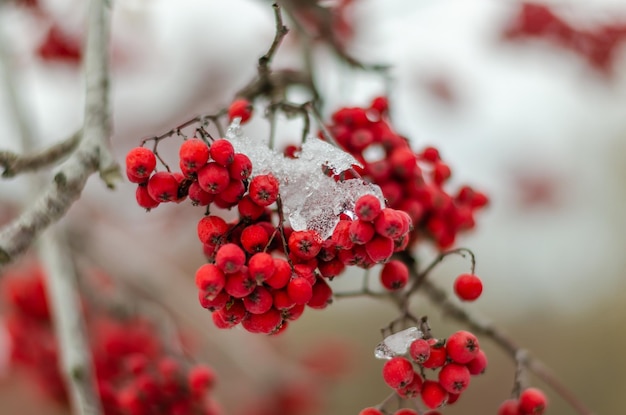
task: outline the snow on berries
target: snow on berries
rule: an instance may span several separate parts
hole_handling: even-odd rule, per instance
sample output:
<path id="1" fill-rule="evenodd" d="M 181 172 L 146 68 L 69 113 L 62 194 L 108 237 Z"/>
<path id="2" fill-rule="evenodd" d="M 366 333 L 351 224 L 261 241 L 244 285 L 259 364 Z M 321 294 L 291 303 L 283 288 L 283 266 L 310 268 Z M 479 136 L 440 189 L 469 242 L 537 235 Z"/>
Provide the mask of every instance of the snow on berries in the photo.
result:
<path id="1" fill-rule="evenodd" d="M 453 404 L 468 387 L 472 376 L 481 374 L 485 371 L 487 360 L 476 339 L 471 333 L 464 331 L 455 332 L 446 339 L 424 338 L 424 333 L 415 326 L 389 335 L 375 348 L 375 356 L 380 359 L 387 359 L 382 370 L 383 380 L 403 399 L 411 399 L 419 396 L 425 406 L 431 409 Z"/>

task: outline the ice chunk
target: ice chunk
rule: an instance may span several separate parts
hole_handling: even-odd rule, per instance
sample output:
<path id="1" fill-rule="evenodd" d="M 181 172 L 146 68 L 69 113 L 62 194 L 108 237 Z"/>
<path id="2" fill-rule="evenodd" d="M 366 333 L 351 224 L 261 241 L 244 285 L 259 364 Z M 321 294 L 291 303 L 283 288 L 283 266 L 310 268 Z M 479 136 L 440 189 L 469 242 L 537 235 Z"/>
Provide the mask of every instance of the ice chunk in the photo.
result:
<path id="1" fill-rule="evenodd" d="M 229 127 L 226 136 L 231 142 L 237 152 L 245 153 L 253 163 L 252 176 L 271 173 L 280 181 L 280 193 L 285 215 L 294 230 L 315 230 L 323 240 L 330 236 L 339 220 L 339 214 L 346 213 L 353 216 L 355 202 L 362 195 L 373 194 L 384 204 L 384 198 L 380 187 L 357 178 L 338 182 L 324 174 L 323 165 L 331 169 L 336 174 L 351 169 L 353 165 L 360 165 L 353 156 L 315 137 L 308 138 L 295 160 L 269 148 L 265 143 L 244 136 L 238 122 L 234 121 Z"/>
<path id="2" fill-rule="evenodd" d="M 416 327 L 411 327 L 404 330 L 387 336 L 383 341 L 376 346 L 375 351 L 375 357 L 379 359 L 391 359 L 396 356 L 405 354 L 413 341 L 417 339 L 423 338 L 423 333 Z"/>

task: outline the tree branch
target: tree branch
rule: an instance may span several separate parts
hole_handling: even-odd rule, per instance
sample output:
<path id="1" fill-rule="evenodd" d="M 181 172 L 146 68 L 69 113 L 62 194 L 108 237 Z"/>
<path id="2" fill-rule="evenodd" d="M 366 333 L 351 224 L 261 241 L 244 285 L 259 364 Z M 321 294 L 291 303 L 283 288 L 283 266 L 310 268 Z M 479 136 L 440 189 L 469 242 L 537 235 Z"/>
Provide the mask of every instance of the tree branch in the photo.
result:
<path id="1" fill-rule="evenodd" d="M 2 177 L 7 178 L 13 177 L 20 173 L 38 170 L 55 164 L 75 150 L 79 143 L 82 135 L 80 130 L 66 139 L 34 154 L 20 155 L 10 151 L 0 151 L 0 166 L 5 169 L 2 173 Z"/>
<path id="2" fill-rule="evenodd" d="M 65 385 L 69 393 L 74 411 L 78 415 L 97 415 L 102 414 L 102 410 L 98 395 L 95 389 L 95 381 L 92 366 L 90 351 L 85 332 L 85 327 L 80 309 L 80 300 L 77 293 L 75 268 L 70 255 L 67 243 L 60 230 L 52 227 L 41 235 L 38 248 L 40 258 L 46 272 L 46 290 L 51 308 L 60 355 L 59 360 L 59 369 L 65 380 Z"/>
<path id="3" fill-rule="evenodd" d="M 38 199 L 16 219 L 0 230 L 0 269 L 26 250 L 37 236 L 47 227 L 60 219 L 80 196 L 88 178 L 98 170 L 103 181 L 111 188 L 121 176 L 118 165 L 110 152 L 109 141 L 111 130 L 108 95 L 109 78 L 108 69 L 109 12 L 106 8 L 105 0 L 93 0 L 91 7 L 85 57 L 86 85 L 86 98 L 85 117 L 82 138 L 76 150 L 62 166 L 52 182 L 48 184 Z"/>

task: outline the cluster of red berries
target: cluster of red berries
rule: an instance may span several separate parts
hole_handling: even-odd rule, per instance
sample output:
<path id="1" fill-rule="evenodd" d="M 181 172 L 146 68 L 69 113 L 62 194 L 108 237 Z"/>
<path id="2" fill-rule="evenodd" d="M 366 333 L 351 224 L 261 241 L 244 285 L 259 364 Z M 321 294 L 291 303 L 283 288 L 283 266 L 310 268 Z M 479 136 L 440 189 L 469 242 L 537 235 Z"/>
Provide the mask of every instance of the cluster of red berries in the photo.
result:
<path id="1" fill-rule="evenodd" d="M 155 172 L 157 161 L 155 153 L 144 147 L 138 147 L 131 150 L 126 156 L 126 172 L 130 182 L 137 183 L 136 198 L 138 205 L 149 210 L 165 202 L 180 202 L 188 196 L 194 205 L 206 206 L 212 203 L 221 208 L 230 208 L 236 205 L 245 192 L 252 167 L 250 159 L 244 154 L 235 152 L 230 142 L 224 139 L 215 140 L 210 144 L 198 138 L 192 138 L 184 141 L 179 150 L 180 172 L 161 171 Z"/>
<path id="2" fill-rule="evenodd" d="M 346 151 L 353 155 L 364 167 L 355 169 L 362 177 L 380 186 L 389 207 L 406 212 L 414 225 L 406 246 L 413 246 L 420 238 L 427 237 L 433 239 L 440 248 L 448 248 L 453 244 L 458 233 L 475 227 L 474 212 L 488 203 L 486 196 L 468 186 L 461 187 L 454 197 L 443 188 L 451 173 L 449 166 L 441 160 L 438 150 L 432 147 L 425 148 L 421 153 L 415 153 L 411 148 L 408 140 L 394 131 L 387 118 L 388 105 L 387 98 L 379 97 L 374 99 L 368 108 L 343 108 L 334 113 L 329 128 L 339 145 Z"/>
<path id="3" fill-rule="evenodd" d="M 278 198 L 278 182 L 270 174 L 255 176 L 250 183 L 250 192 L 239 201 L 240 220 L 230 225 L 218 216 L 211 215 L 203 217 L 198 224 L 198 236 L 211 263 L 200 266 L 196 274 L 196 282 L 202 306 L 212 311 L 213 320 L 218 327 L 229 328 L 241 323 L 250 332 L 275 333 L 285 329 L 287 322 L 300 318 L 306 306 L 316 309 L 323 309 L 331 302 L 332 290 L 326 281 L 340 275 L 346 266 L 353 265 L 365 268 L 387 261 L 397 249 L 403 249 L 401 241 L 406 240 L 411 224 L 407 214 L 388 208 L 381 208 L 378 198 L 366 194 L 356 201 L 354 221 L 344 214 L 331 236 L 323 241 L 314 230 L 295 231 L 290 228 L 275 227 L 271 223 L 271 212 L 266 207 Z M 388 281 L 398 281 L 399 276 L 390 276 Z M 391 265 L 399 266 L 396 260 Z M 256 188 L 264 189 L 260 194 Z"/>
<path id="4" fill-rule="evenodd" d="M 92 306 L 87 302 L 83 302 L 96 379 L 96 383 L 105 415 L 149 415 L 154 414 L 185 415 L 217 415 L 221 412 L 209 395 L 215 381 L 215 375 L 209 367 L 201 365 L 191 366 L 169 353 L 167 345 L 155 335 L 158 331 L 149 321 L 136 317 L 121 319 L 110 315 Z M 69 400 L 59 368 L 59 353 L 45 294 L 44 277 L 40 270 L 36 269 L 4 276 L 3 291 L 8 310 L 4 318 L 12 342 L 11 361 L 17 367 L 25 368 L 46 394 L 60 403 L 68 404 Z"/>
<path id="5" fill-rule="evenodd" d="M 544 393 L 540 390 L 536 388 L 528 388 L 522 391 L 518 399 L 508 399 L 501 404 L 496 415 L 542 415 L 548 405 L 548 401 Z"/>
<path id="6" fill-rule="evenodd" d="M 562 47 L 573 51 L 586 59 L 593 68 L 604 73 L 610 72 L 622 42 L 626 40 L 626 25 L 617 23 L 601 26 L 593 30 L 576 28 L 555 14 L 548 5 L 531 2 L 524 2 L 514 20 L 504 30 L 504 37 L 508 39 L 533 38 L 541 38 L 553 41 Z"/>
<path id="7" fill-rule="evenodd" d="M 423 404 L 432 410 L 456 402 L 469 385 L 471 376 L 481 374 L 485 371 L 487 364 L 486 356 L 479 346 L 478 340 L 472 333 L 465 331 L 458 331 L 447 338 L 439 340 L 434 338 L 414 340 L 410 345 L 408 351 L 409 357 L 401 356 L 395 356 L 386 362 L 382 371 L 384 381 L 402 398 L 409 399 L 420 396 Z M 428 379 L 425 374 L 426 369 L 438 370 L 436 379 Z"/>
<path id="8" fill-rule="evenodd" d="M 225 139 L 214 140 L 210 143 L 195 138 L 185 140 L 179 150 L 181 172 L 155 172 L 157 160 L 155 153 L 144 147 L 133 148 L 126 157 L 126 174 L 131 182 L 138 183 L 136 194 L 138 204 L 148 210 L 163 202 L 180 202 L 187 197 L 196 205 L 229 209 L 236 207 L 239 215 L 236 221 L 228 223 L 218 215 L 208 214 L 201 218 L 197 228 L 198 236 L 209 262 L 198 269 L 195 278 L 201 305 L 213 312 L 212 317 L 217 327 L 228 328 L 240 324 L 250 332 L 276 333 L 301 316 L 306 306 L 318 309 L 325 308 L 331 301 L 332 291 L 326 281 L 341 274 L 346 266 L 354 265 L 364 268 L 389 261 L 393 253 L 406 249 L 412 227 L 411 218 L 406 212 L 382 206 L 377 196 L 367 194 L 356 200 L 353 215 L 342 214 L 331 236 L 324 240 L 313 230 L 294 230 L 287 227 L 273 225 L 277 216 L 280 222 L 283 213 L 271 208 L 279 198 L 279 181 L 271 173 L 252 176 L 252 161 L 244 154 L 235 152 L 231 143 Z M 382 275 L 383 285 L 390 289 L 400 289 L 408 281 L 408 268 L 398 260 L 386 263 Z M 229 107 L 229 118 L 248 121 L 252 111 L 250 103 L 239 99 Z"/>

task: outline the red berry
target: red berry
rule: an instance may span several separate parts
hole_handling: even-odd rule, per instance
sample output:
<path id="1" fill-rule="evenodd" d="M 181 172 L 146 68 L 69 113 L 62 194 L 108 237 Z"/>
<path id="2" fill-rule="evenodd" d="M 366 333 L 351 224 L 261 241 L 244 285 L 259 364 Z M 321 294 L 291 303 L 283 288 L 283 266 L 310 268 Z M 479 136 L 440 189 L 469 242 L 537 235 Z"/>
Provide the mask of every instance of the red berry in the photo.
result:
<path id="1" fill-rule="evenodd" d="M 443 184 L 451 175 L 451 171 L 448 165 L 440 161 L 435 163 L 432 174 L 433 176 L 433 181 L 438 185 Z"/>
<path id="2" fill-rule="evenodd" d="M 448 392 L 437 382 L 430 380 L 426 380 L 422 386 L 421 397 L 423 402 L 428 408 L 433 409 L 443 406 L 447 402 L 448 396 Z"/>
<path id="3" fill-rule="evenodd" d="M 469 386 L 470 378 L 470 372 L 466 366 L 453 363 L 449 363 L 440 370 L 438 377 L 440 385 L 448 392 L 454 394 L 458 394 L 464 391 Z"/>
<path id="4" fill-rule="evenodd" d="M 289 296 L 295 303 L 300 305 L 305 304 L 312 298 L 313 292 L 312 284 L 305 278 L 298 277 L 290 280 L 287 285 L 287 291 Z"/>
<path id="5" fill-rule="evenodd" d="M 381 114 L 385 114 L 388 112 L 389 108 L 389 103 L 387 97 L 381 96 L 374 98 L 370 105 L 371 108 L 376 110 Z"/>
<path id="6" fill-rule="evenodd" d="M 407 266 L 403 262 L 396 260 L 391 260 L 384 265 L 381 271 L 380 278 L 382 285 L 389 290 L 397 290 L 403 288 L 408 281 L 409 273 Z"/>
<path id="7" fill-rule="evenodd" d="M 454 283 L 454 290 L 456 294 L 461 300 L 468 301 L 473 301 L 480 297 L 483 287 L 481 279 L 477 276 L 473 274 L 462 274 L 457 277 Z"/>
<path id="8" fill-rule="evenodd" d="M 314 309 L 323 309 L 327 307 L 332 301 L 332 295 L 333 293 L 331 287 L 321 278 L 317 278 L 315 283 L 312 288 L 312 294 L 311 298 L 307 303 L 308 306 Z"/>
<path id="9" fill-rule="evenodd" d="M 381 235 L 375 235 L 370 241 L 365 244 L 365 250 L 368 256 L 372 261 L 376 263 L 380 263 L 385 261 L 390 258 L 394 251 L 394 241 L 391 239 Z"/>
<path id="10" fill-rule="evenodd" d="M 415 339 L 411 344 L 409 348 L 409 354 L 415 363 L 421 364 L 425 362 L 430 356 L 431 347 L 426 340 L 422 339 Z"/>
<path id="11" fill-rule="evenodd" d="M 286 310 L 282 310 L 282 315 L 284 320 L 289 320 L 294 321 L 298 319 L 303 313 L 305 308 L 305 305 L 295 304 L 295 305 Z"/>
<path id="12" fill-rule="evenodd" d="M 154 170 L 156 166 L 156 155 L 150 150 L 143 147 L 137 147 L 129 151 L 126 157 L 126 168 L 130 182 L 139 183 L 147 181 Z"/>
<path id="13" fill-rule="evenodd" d="M 348 220 L 340 220 L 333 231 L 331 238 L 337 249 L 342 250 L 348 250 L 352 248 L 354 244 L 350 237 L 350 229 L 352 221 Z"/>
<path id="14" fill-rule="evenodd" d="M 519 403 L 517 399 L 509 399 L 502 402 L 498 409 L 497 415 L 518 415 L 520 414 L 519 407 Z"/>
<path id="15" fill-rule="evenodd" d="M 291 278 L 292 274 L 291 266 L 289 264 L 286 260 L 275 258 L 274 261 L 275 269 L 271 276 L 265 280 L 266 284 L 275 289 L 280 289 L 285 287 L 288 283 Z"/>
<path id="16" fill-rule="evenodd" d="M 440 160 L 440 156 L 439 152 L 436 148 L 432 147 L 426 147 L 422 152 L 421 156 L 424 160 L 432 163 L 436 162 Z"/>
<path id="17" fill-rule="evenodd" d="M 237 99 L 231 103 L 228 109 L 228 113 L 229 121 L 232 122 L 236 118 L 241 118 L 241 124 L 246 123 L 251 117 L 253 109 L 252 104 L 248 100 L 244 99 Z"/>
<path id="18" fill-rule="evenodd" d="M 210 154 L 211 158 L 219 164 L 226 167 L 231 164 L 234 160 L 235 153 L 232 144 L 228 140 L 224 139 L 218 139 L 211 144 L 210 149 Z"/>
<path id="19" fill-rule="evenodd" d="M 412 381 L 407 385 L 396 390 L 398 394 L 401 398 L 408 399 L 414 398 L 414 397 L 418 396 L 421 391 L 423 384 L 423 380 L 419 374 L 415 373 Z"/>
<path id="20" fill-rule="evenodd" d="M 195 278 L 195 282 L 198 289 L 205 292 L 207 298 L 211 299 L 215 298 L 224 287 L 226 280 L 223 272 L 216 266 L 212 264 L 204 264 L 196 271 Z"/>
<path id="21" fill-rule="evenodd" d="M 194 367 L 189 371 L 188 376 L 188 383 L 190 388 L 192 392 L 195 396 L 199 396 L 203 395 L 206 391 L 212 388 L 215 382 L 215 375 L 212 369 L 203 365 L 199 365 Z"/>
<path id="22" fill-rule="evenodd" d="M 196 138 L 185 140 L 179 150 L 180 167 L 182 172 L 187 176 L 196 172 L 206 164 L 209 158 L 209 148 L 205 142 Z"/>
<path id="23" fill-rule="evenodd" d="M 247 311 L 242 301 L 240 300 L 235 300 L 230 302 L 228 306 L 221 309 L 214 313 L 214 315 L 219 315 L 222 320 L 227 323 L 230 328 L 240 323 L 246 315 Z"/>
<path id="24" fill-rule="evenodd" d="M 406 386 L 413 381 L 414 375 L 413 367 L 410 361 L 405 358 L 400 356 L 396 356 L 385 363 L 382 372 L 384 381 L 393 389 L 398 389 Z"/>
<path id="25" fill-rule="evenodd" d="M 279 182 L 274 176 L 270 174 L 255 176 L 251 181 L 249 187 L 249 194 L 252 200 L 257 204 L 261 206 L 268 206 L 275 202 L 278 197 L 279 191 Z"/>
<path id="26" fill-rule="evenodd" d="M 179 183 L 176 177 L 171 172 L 158 172 L 151 176 L 147 185 L 147 189 L 150 196 L 153 199 L 160 202 L 164 202 L 175 201 L 178 197 L 178 193 Z"/>
<path id="27" fill-rule="evenodd" d="M 488 361 L 486 355 L 482 349 L 479 349 L 477 356 L 467 364 L 469 370 L 471 375 L 478 375 L 484 373 L 486 369 Z"/>
<path id="28" fill-rule="evenodd" d="M 340 258 L 336 257 L 329 261 L 318 261 L 318 269 L 320 273 L 323 277 L 331 279 L 341 274 L 345 268 L 344 264 Z"/>
<path id="29" fill-rule="evenodd" d="M 521 394 L 519 398 L 519 415 L 542 415 L 547 407 L 548 402 L 546 397 L 544 393 L 540 390 L 536 388 L 529 388 L 524 390 Z"/>
<path id="30" fill-rule="evenodd" d="M 422 366 L 425 368 L 434 369 L 442 367 L 446 363 L 447 359 L 447 353 L 446 348 L 443 342 L 442 342 L 432 338 L 426 341 L 430 344 L 430 354 L 426 361 L 423 362 Z"/>
<path id="31" fill-rule="evenodd" d="M 291 254 L 302 260 L 308 260 L 314 258 L 320 251 L 322 247 L 322 242 L 316 232 L 311 230 L 306 230 L 304 231 L 295 231 L 289 236 L 288 243 Z"/>
<path id="32" fill-rule="evenodd" d="M 389 161 L 396 176 L 401 179 L 408 179 L 412 177 L 414 173 L 418 168 L 417 163 L 417 157 L 409 147 L 401 147 L 393 150 L 389 157 Z"/>
<path id="33" fill-rule="evenodd" d="M 281 289 L 277 290 L 274 290 L 272 294 L 273 296 L 273 306 L 278 310 L 282 311 L 290 309 L 295 306 L 295 302 L 291 299 L 285 289 Z"/>
<path id="34" fill-rule="evenodd" d="M 394 415 L 419 415 L 419 413 L 415 410 L 408 408 L 401 408 L 403 409 L 398 409 L 395 413 L 394 411 Z"/>
<path id="35" fill-rule="evenodd" d="M 227 169 L 216 162 L 209 162 L 198 171 L 197 177 L 199 186 L 205 191 L 211 194 L 218 194 L 224 191 L 230 183 L 230 177 Z"/>
<path id="36" fill-rule="evenodd" d="M 371 240 L 375 233 L 374 227 L 371 223 L 361 220 L 357 219 L 350 223 L 349 232 L 350 240 L 355 244 L 364 244 Z"/>
<path id="37" fill-rule="evenodd" d="M 244 269 L 238 272 L 228 275 L 224 289 L 230 296 L 237 298 L 243 298 L 253 292 L 257 285 L 255 280 L 249 275 L 245 266 Z"/>
<path id="38" fill-rule="evenodd" d="M 243 247 L 247 252 L 252 253 L 263 251 L 267 245 L 269 241 L 269 236 L 267 232 L 263 226 L 257 224 L 253 224 L 244 228 L 241 234 L 240 240 Z"/>
<path id="39" fill-rule="evenodd" d="M 249 178 L 251 174 L 252 170 L 252 163 L 250 159 L 244 154 L 240 153 L 236 153 L 233 157 L 232 163 L 228 166 L 229 174 L 232 179 L 244 180 Z"/>
<path id="40" fill-rule="evenodd" d="M 136 190 L 136 200 L 139 206 L 148 210 L 155 208 L 161 203 L 155 200 L 150 196 L 146 186 L 144 185 L 139 185 Z"/>
<path id="41" fill-rule="evenodd" d="M 215 263 L 224 273 L 231 274 L 240 271 L 246 262 L 246 257 L 244 251 L 237 245 L 233 243 L 229 243 L 221 246 L 216 252 Z"/>
<path id="42" fill-rule="evenodd" d="M 212 216 L 204 216 L 199 222 L 197 227 L 198 237 L 202 243 L 216 245 L 221 242 L 224 235 L 228 231 L 228 226 L 224 220 L 220 217 L 211 215 Z"/>
<path id="43" fill-rule="evenodd" d="M 283 321 L 281 313 L 277 310 L 273 308 L 262 314 L 253 314 L 249 313 L 242 321 L 242 326 L 247 330 L 254 333 L 260 333 L 269 334 L 279 329 Z"/>
<path id="44" fill-rule="evenodd" d="M 231 298 L 229 294 L 222 290 L 218 294 L 215 298 L 209 299 L 206 292 L 201 289 L 198 293 L 198 298 L 200 303 L 202 307 L 212 311 L 223 309 Z"/>
<path id="45" fill-rule="evenodd" d="M 386 208 L 381 211 L 374 222 L 376 231 L 381 235 L 392 239 L 396 239 L 402 235 L 404 227 L 404 220 L 395 209 Z"/>
<path id="46" fill-rule="evenodd" d="M 249 195 L 245 195 L 238 203 L 238 210 L 239 214 L 243 220 L 253 221 L 257 219 L 262 216 L 265 211 L 265 208 L 253 202 Z"/>
<path id="47" fill-rule="evenodd" d="M 355 205 L 355 213 L 360 220 L 367 221 L 373 221 L 378 215 L 382 209 L 381 204 L 379 200 L 376 196 L 369 194 L 361 196 L 356 202 Z"/>
<path id="48" fill-rule="evenodd" d="M 206 206 L 213 202 L 215 195 L 209 193 L 203 190 L 199 185 L 197 181 L 193 181 L 189 187 L 188 195 L 193 205 L 198 206 Z"/>
<path id="49" fill-rule="evenodd" d="M 477 356 L 479 349 L 479 344 L 477 338 L 472 333 L 465 331 L 457 331 L 448 338 L 446 344 L 446 350 L 449 358 L 455 362 L 461 364 L 467 364 Z"/>
<path id="50" fill-rule="evenodd" d="M 263 252 L 258 252 L 251 256 L 248 262 L 248 271 L 251 277 L 256 280 L 259 285 L 271 277 L 275 270 L 275 266 L 274 259 L 270 254 Z"/>
<path id="51" fill-rule="evenodd" d="M 235 179 L 231 179 L 228 184 L 217 197 L 227 204 L 229 208 L 233 206 L 239 202 L 243 196 L 245 192 L 245 187 L 244 183 L 240 180 Z"/>
<path id="52" fill-rule="evenodd" d="M 243 299 L 243 303 L 247 311 L 254 314 L 262 314 L 266 312 L 271 308 L 273 303 L 273 299 L 272 295 L 269 290 L 261 286 L 257 286 L 255 290 Z"/>

